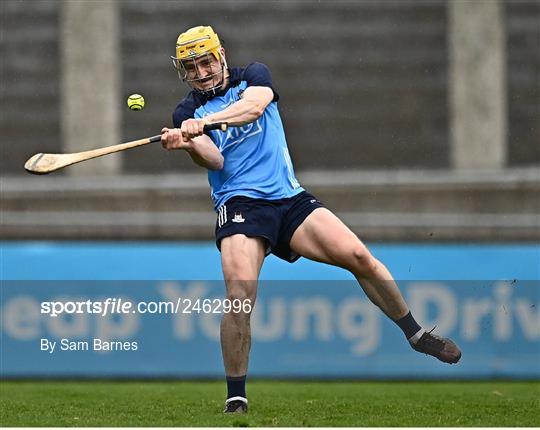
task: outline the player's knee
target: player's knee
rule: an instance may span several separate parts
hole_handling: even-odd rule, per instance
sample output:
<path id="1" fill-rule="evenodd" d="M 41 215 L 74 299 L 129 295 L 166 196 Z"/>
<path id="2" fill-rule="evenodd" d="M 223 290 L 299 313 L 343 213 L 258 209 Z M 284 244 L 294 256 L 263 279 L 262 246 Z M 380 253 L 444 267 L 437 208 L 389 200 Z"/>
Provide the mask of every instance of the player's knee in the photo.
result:
<path id="1" fill-rule="evenodd" d="M 234 287 L 229 289 L 227 293 L 227 299 L 232 300 L 230 301 L 237 300 L 243 301 L 249 298 L 249 295 L 245 288 L 243 288 L 240 286 L 236 286 Z"/>
<path id="2" fill-rule="evenodd" d="M 356 273 L 354 274 L 364 277 L 370 278 L 374 275 L 377 270 L 377 260 L 371 254 L 367 248 L 363 244 L 359 244 L 354 246 L 351 252 L 350 261 L 351 266 L 350 269 Z"/>
<path id="3" fill-rule="evenodd" d="M 237 303 L 243 304 L 249 301 L 252 307 L 254 303 L 256 296 L 257 281 L 229 281 L 227 284 L 227 297 L 232 303 L 239 304 Z"/>

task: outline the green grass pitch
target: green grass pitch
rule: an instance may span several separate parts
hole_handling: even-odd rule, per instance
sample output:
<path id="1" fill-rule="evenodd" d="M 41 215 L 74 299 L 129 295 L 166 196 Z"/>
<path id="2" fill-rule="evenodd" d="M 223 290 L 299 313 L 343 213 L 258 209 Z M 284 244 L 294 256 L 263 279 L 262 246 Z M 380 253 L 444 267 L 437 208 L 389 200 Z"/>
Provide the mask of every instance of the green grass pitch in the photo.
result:
<path id="1" fill-rule="evenodd" d="M 221 413 L 225 392 L 224 382 L 141 381 L 1 381 L 0 423 L 4 426 L 209 426 L 413 426 L 540 426 L 540 382 L 373 382 L 249 381 L 248 388 L 250 412 L 246 415 L 227 416 Z"/>

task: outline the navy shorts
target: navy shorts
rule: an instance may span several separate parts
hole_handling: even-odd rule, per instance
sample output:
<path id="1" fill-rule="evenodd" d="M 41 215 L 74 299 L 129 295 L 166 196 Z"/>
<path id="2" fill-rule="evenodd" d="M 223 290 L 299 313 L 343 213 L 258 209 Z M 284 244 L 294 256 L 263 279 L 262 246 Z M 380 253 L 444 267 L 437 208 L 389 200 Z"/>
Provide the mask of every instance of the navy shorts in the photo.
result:
<path id="1" fill-rule="evenodd" d="M 278 257 L 292 263 L 301 257 L 290 249 L 290 241 L 294 232 L 314 209 L 324 206 L 321 202 L 308 192 L 304 191 L 290 198 L 274 200 L 257 199 L 241 196 L 236 196 L 231 198 L 218 208 L 218 214 L 215 231 L 216 237 L 216 244 L 219 250 L 223 238 L 236 234 L 243 234 L 249 237 L 261 237 L 266 239 L 268 247 L 267 254 L 272 253 Z"/>

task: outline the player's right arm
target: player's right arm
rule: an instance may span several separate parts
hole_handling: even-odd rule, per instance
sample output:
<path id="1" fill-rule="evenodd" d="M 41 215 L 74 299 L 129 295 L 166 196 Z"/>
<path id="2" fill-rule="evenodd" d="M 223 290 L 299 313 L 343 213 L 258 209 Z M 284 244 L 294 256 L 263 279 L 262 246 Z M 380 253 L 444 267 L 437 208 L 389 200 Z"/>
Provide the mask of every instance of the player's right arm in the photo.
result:
<path id="1" fill-rule="evenodd" d="M 170 150 L 185 150 L 196 164 L 211 170 L 221 170 L 223 167 L 224 159 L 219 150 L 210 137 L 204 134 L 190 139 L 183 135 L 182 130 L 177 128 L 171 129 L 164 127 L 161 132 L 162 133 L 161 140 L 163 148 Z"/>

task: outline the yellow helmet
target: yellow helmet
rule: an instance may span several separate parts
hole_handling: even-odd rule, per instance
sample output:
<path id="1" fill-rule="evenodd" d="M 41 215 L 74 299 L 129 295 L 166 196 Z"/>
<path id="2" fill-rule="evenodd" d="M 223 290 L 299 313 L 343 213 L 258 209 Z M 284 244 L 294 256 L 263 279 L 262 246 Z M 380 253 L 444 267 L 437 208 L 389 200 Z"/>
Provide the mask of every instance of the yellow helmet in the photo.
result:
<path id="1" fill-rule="evenodd" d="M 176 57 L 171 57 L 175 68 L 178 72 L 179 78 L 183 81 L 185 81 L 194 89 L 201 92 L 215 94 L 222 85 L 227 64 L 225 58 L 221 52 L 222 46 L 218 36 L 210 26 L 198 26 L 189 29 L 178 36 L 176 44 Z M 220 63 L 219 70 L 211 70 L 210 74 L 203 76 L 199 75 L 199 71 L 195 64 L 198 59 L 205 56 L 209 64 L 210 61 L 210 54 Z M 200 87 L 202 81 L 206 81 L 211 78 L 212 80 L 212 86 L 202 90 Z M 197 74 L 188 78 L 188 69 L 195 70 Z"/>
<path id="2" fill-rule="evenodd" d="M 207 53 L 212 53 L 218 61 L 221 58 L 219 50 L 221 47 L 221 43 L 218 36 L 210 26 L 198 26 L 189 29 L 185 32 L 179 35 L 176 44 L 176 59 L 180 61 L 197 57 Z"/>

